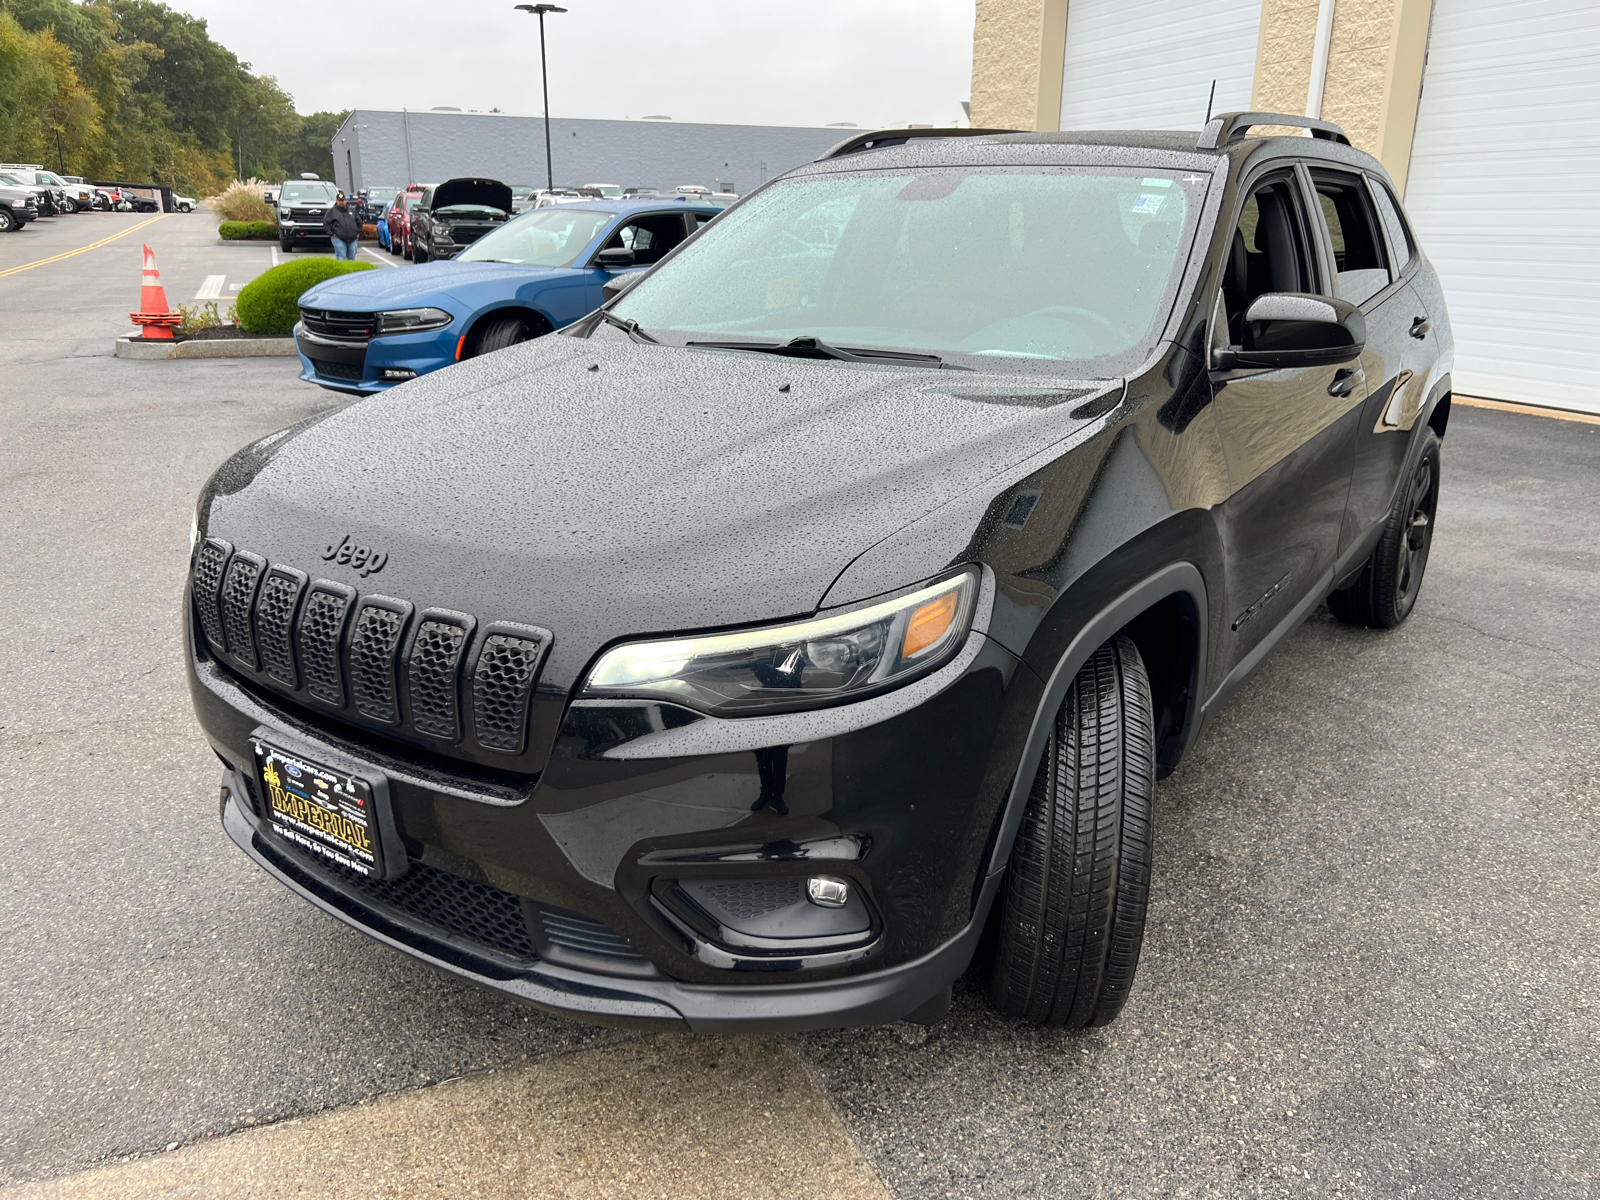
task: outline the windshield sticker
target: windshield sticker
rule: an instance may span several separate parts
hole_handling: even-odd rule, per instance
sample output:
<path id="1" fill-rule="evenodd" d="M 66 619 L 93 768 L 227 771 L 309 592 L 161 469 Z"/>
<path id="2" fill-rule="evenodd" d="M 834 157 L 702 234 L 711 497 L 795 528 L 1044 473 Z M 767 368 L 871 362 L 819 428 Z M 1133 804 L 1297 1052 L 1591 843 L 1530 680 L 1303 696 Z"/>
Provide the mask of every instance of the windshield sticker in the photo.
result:
<path id="1" fill-rule="evenodd" d="M 803 279 L 799 275 L 771 280 L 767 285 L 765 307 L 769 310 L 794 306 L 799 303 Z"/>
<path id="2" fill-rule="evenodd" d="M 1131 211 L 1135 214 L 1153 216 L 1159 213 L 1167 197 L 1163 195 L 1150 193 L 1140 193 L 1134 202 Z"/>
<path id="3" fill-rule="evenodd" d="M 1172 182 L 1170 179 L 1154 178 L 1146 178 L 1141 180 L 1141 186 L 1148 188 L 1169 188 Z"/>

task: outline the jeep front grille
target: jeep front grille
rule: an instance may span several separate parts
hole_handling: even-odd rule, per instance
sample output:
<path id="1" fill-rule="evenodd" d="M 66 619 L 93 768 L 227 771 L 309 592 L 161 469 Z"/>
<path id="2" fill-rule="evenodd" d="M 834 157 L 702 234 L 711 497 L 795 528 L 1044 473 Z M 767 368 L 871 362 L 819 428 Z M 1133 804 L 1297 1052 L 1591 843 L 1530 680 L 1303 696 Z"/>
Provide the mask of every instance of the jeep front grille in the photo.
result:
<path id="1" fill-rule="evenodd" d="M 217 656 L 267 687 L 339 712 L 353 722 L 410 733 L 434 743 L 459 743 L 468 737 L 478 750 L 515 757 L 525 752 L 530 701 L 552 639 L 549 632 L 535 627 L 497 622 L 481 627 L 469 614 L 429 608 L 416 615 L 409 601 L 356 590 L 234 548 L 219 539 L 207 539 L 196 552 L 192 573 L 195 612 L 201 632 Z"/>

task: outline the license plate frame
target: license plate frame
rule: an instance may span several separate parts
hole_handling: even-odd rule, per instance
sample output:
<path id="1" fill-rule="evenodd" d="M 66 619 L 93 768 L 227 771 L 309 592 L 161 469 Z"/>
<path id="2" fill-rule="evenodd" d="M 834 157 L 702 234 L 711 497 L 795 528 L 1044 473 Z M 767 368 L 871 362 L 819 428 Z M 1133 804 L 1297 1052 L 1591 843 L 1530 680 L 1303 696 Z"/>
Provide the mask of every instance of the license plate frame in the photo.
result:
<path id="1" fill-rule="evenodd" d="M 379 773 L 313 748 L 308 752 L 271 731 L 257 730 L 251 739 L 262 818 L 269 832 L 316 861 L 362 874 L 369 879 L 384 879 L 398 873 L 391 866 L 405 867 L 405 855 L 392 853 L 396 844 L 386 779 Z"/>

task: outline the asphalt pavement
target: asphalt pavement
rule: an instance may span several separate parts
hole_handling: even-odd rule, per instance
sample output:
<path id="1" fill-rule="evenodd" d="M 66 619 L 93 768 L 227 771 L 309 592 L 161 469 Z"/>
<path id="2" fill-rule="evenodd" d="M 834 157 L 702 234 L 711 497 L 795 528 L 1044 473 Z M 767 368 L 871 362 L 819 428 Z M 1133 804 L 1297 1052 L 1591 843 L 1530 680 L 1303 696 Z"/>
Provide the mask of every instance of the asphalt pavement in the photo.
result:
<path id="1" fill-rule="evenodd" d="M 475 1182 L 445 1141 L 479 1135 L 434 1119 L 470 1091 L 475 1109 L 542 1114 L 577 1139 L 608 1131 L 597 1161 L 640 1172 L 632 1195 L 871 1194 L 878 1181 L 896 1196 L 1594 1196 L 1600 1189 L 1600 643 L 1593 626 L 1600 557 L 1600 424 L 1457 406 L 1446 441 L 1436 540 L 1416 613 L 1393 633 L 1352 630 L 1320 611 L 1267 662 L 1158 793 L 1156 862 L 1147 946 L 1133 997 L 1118 1023 L 1086 1034 L 1042 1031 L 1000 1020 L 965 986 L 945 1024 L 816 1033 L 770 1043 L 798 1097 L 778 1114 L 749 1078 L 698 1092 L 693 1112 L 662 1081 L 753 1044 L 676 1034 L 650 1038 L 567 1023 L 440 976 L 324 917 L 250 866 L 217 826 L 217 768 L 189 713 L 177 624 L 193 496 L 216 463 L 244 442 L 343 400 L 297 380 L 294 359 L 118 361 L 110 348 L 138 299 L 140 243 L 154 247 L 170 299 L 188 303 L 218 274 L 221 300 L 272 262 L 271 244 L 218 245 L 206 213 L 159 218 L 85 213 L 0 236 L 0 293 L 8 318 L 0 350 L 0 926 L 0 1185 L 58 1178 L 134 1155 L 128 1169 L 199 1154 L 210 1137 L 248 1159 L 288 1145 L 222 1136 L 292 1118 L 314 1139 L 362 1137 L 347 1107 L 393 1093 L 408 1128 L 431 1131 L 444 1195 Z M 647 1177 L 640 1156 L 695 1115 L 749 1132 L 748 1151 L 713 1154 L 673 1144 L 674 1172 Z M 590 1166 L 527 1171 L 521 1194 L 624 1194 Z M 785 1174 L 808 1148 L 831 1175 Z"/>

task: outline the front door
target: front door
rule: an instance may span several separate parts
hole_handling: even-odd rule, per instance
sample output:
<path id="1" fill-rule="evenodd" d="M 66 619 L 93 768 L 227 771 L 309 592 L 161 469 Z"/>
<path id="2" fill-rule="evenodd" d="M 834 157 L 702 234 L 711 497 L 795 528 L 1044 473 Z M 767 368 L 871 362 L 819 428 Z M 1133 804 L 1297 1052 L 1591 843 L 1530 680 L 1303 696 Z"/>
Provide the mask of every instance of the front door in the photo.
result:
<path id="1" fill-rule="evenodd" d="M 1244 660 L 1306 599 L 1329 584 L 1351 481 L 1355 419 L 1365 398 L 1365 380 L 1358 361 L 1345 364 L 1264 371 L 1249 369 L 1213 372 L 1214 406 L 1234 492 L 1223 508 L 1228 588 L 1225 660 L 1230 668 Z M 1223 287 L 1214 310 L 1212 345 L 1239 345 L 1245 311 L 1256 297 L 1269 292 L 1326 293 L 1320 256 L 1315 252 L 1308 200 L 1296 171 L 1283 169 L 1254 180 L 1237 214 Z"/>

